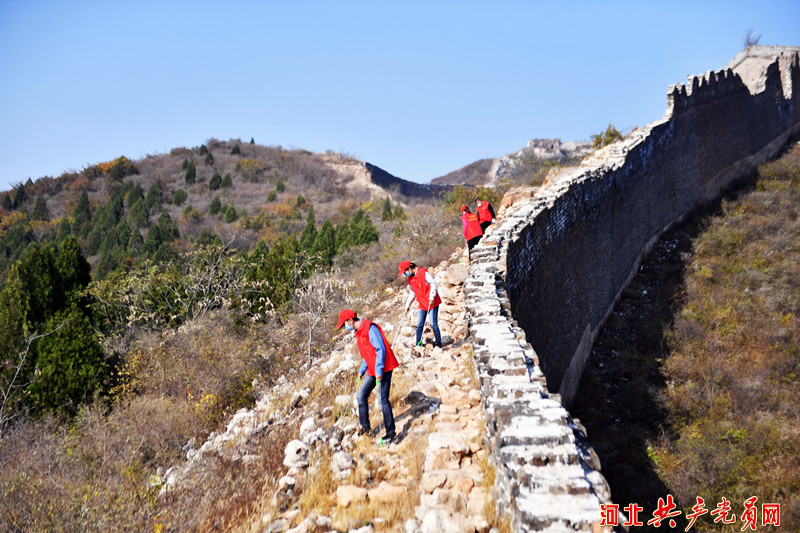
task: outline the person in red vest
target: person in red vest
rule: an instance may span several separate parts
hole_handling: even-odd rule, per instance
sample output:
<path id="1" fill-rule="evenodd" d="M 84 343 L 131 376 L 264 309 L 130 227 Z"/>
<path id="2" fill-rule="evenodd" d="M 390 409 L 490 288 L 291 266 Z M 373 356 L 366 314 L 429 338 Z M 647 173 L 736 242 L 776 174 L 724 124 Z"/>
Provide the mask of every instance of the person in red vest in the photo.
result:
<path id="1" fill-rule="evenodd" d="M 422 334 L 427 316 L 430 314 L 430 320 L 435 339 L 434 346 L 442 347 L 441 335 L 438 325 L 438 313 L 441 299 L 438 293 L 438 288 L 434 278 L 426 269 L 420 268 L 410 261 L 403 261 L 398 264 L 399 272 L 399 277 L 406 276 L 410 293 L 405 303 L 405 308 L 407 313 L 415 298 L 419 306 L 416 334 L 416 344 L 422 346 Z"/>
<path id="2" fill-rule="evenodd" d="M 461 217 L 464 228 L 464 237 L 467 242 L 469 252 L 478 243 L 483 235 L 483 231 L 480 224 L 480 220 L 478 215 L 470 212 L 468 206 L 463 205 L 461 209 Z"/>
<path id="3" fill-rule="evenodd" d="M 396 440 L 396 429 L 391 405 L 389 400 L 390 395 L 392 371 L 399 366 L 398 362 L 382 330 L 378 325 L 363 318 L 358 318 L 355 312 L 350 309 L 344 309 L 339 314 L 336 330 L 344 326 L 349 331 L 354 333 L 359 351 L 363 359 L 362 363 L 359 369 L 359 380 L 363 380 L 363 384 L 358 392 L 359 419 L 362 434 L 369 434 L 371 430 L 368 409 L 368 398 L 376 384 L 376 380 L 380 384 L 379 393 L 381 406 L 386 434 L 382 438 L 383 444 L 388 444 Z"/>
<path id="4" fill-rule="evenodd" d="M 480 225 L 484 234 L 487 228 L 493 221 L 496 217 L 493 209 L 490 203 L 486 201 L 478 200 L 476 204 L 477 209 L 476 210 L 479 217 Z"/>

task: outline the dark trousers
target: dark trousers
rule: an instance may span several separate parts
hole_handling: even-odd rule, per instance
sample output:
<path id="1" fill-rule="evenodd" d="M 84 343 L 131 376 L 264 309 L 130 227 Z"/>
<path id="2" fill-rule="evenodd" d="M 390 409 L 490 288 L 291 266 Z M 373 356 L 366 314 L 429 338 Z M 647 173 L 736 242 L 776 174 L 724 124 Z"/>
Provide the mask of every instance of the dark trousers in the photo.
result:
<path id="1" fill-rule="evenodd" d="M 434 335 L 436 344 L 441 346 L 441 336 L 438 324 L 438 315 L 439 305 L 428 311 L 421 309 L 418 312 L 418 320 L 416 328 L 416 344 L 420 343 L 427 315 L 430 314 L 431 319 L 430 320 Z"/>
<path id="2" fill-rule="evenodd" d="M 490 221 L 485 221 L 480 223 L 481 228 L 485 235 L 486 230 L 488 227 L 492 222 Z"/>
<path id="3" fill-rule="evenodd" d="M 389 399 L 390 395 L 392 371 L 388 371 L 383 374 L 380 382 L 379 393 L 386 435 L 387 437 L 392 438 L 396 435 L 395 423 L 391 406 Z M 368 398 L 375 386 L 377 381 L 375 377 L 365 374 L 364 382 L 358 392 L 359 418 L 360 425 L 366 431 L 370 431 L 370 424 L 368 406 Z"/>
<path id="4" fill-rule="evenodd" d="M 467 241 L 468 247 L 468 257 L 471 257 L 471 251 L 474 246 L 477 245 L 480 240 L 482 236 L 481 234 L 481 236 L 477 236 Z"/>

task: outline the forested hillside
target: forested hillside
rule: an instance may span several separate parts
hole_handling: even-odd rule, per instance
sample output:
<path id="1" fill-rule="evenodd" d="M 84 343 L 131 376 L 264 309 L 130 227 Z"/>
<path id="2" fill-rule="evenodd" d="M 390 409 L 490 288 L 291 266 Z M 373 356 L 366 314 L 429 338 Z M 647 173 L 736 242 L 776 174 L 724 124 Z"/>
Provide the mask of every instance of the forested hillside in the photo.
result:
<path id="1" fill-rule="evenodd" d="M 462 233 L 457 207 L 480 194 L 474 188 L 457 188 L 442 200 L 410 199 L 374 186 L 357 173 L 363 164 L 335 153 L 323 154 L 214 139 L 194 149 L 180 148 L 134 161 L 125 157 L 21 184 L 0 195 L 0 354 L 0 462 L 1 520 L 11 530 L 150 530 L 162 502 L 155 498 L 159 485 L 149 481 L 162 468 L 179 463 L 190 443 L 201 442 L 236 410 L 249 405 L 277 379 L 319 362 L 333 339 L 336 312 L 343 306 L 368 310 L 396 278 L 396 264 L 405 258 L 432 265 L 451 254 Z M 502 191 L 481 191 L 489 199 L 497 202 Z"/>

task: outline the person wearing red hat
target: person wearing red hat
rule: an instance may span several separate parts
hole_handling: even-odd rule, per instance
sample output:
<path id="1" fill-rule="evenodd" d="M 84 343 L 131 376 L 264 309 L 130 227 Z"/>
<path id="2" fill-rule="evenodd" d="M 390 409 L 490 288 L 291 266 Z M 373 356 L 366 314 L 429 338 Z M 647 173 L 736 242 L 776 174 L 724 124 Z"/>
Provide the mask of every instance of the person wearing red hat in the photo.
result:
<path id="1" fill-rule="evenodd" d="M 467 242 L 469 252 L 478 243 L 483 235 L 483 230 L 480 224 L 480 219 L 478 215 L 470 212 L 468 206 L 464 205 L 461 208 L 461 218 L 464 229 L 464 237 Z"/>
<path id="2" fill-rule="evenodd" d="M 493 209 L 490 203 L 486 201 L 477 200 L 476 206 L 476 210 L 479 217 L 480 225 L 484 234 L 486 230 L 496 217 Z"/>
<path id="3" fill-rule="evenodd" d="M 418 267 L 410 261 L 403 261 L 398 264 L 399 272 L 399 277 L 406 276 L 410 293 L 405 303 L 405 308 L 407 313 L 415 298 L 419 306 L 416 334 L 416 345 L 422 345 L 422 334 L 427 316 L 430 314 L 430 320 L 435 339 L 434 346 L 442 347 L 441 335 L 438 325 L 438 313 L 441 299 L 438 293 L 438 288 L 434 278 L 426 269 Z"/>
<path id="4" fill-rule="evenodd" d="M 391 406 L 389 399 L 390 395 L 392 371 L 399 366 L 398 362 L 382 330 L 378 325 L 363 318 L 358 318 L 355 312 L 350 309 L 344 309 L 339 314 L 336 330 L 343 326 L 349 331 L 354 333 L 359 351 L 363 359 L 362 363 L 359 369 L 359 380 L 363 380 L 363 384 L 358 392 L 359 419 L 362 434 L 368 434 L 371 430 L 368 409 L 368 398 L 375 386 L 377 381 L 380 385 L 379 391 L 380 401 L 386 433 L 381 440 L 385 444 L 391 443 L 396 437 L 395 423 Z"/>

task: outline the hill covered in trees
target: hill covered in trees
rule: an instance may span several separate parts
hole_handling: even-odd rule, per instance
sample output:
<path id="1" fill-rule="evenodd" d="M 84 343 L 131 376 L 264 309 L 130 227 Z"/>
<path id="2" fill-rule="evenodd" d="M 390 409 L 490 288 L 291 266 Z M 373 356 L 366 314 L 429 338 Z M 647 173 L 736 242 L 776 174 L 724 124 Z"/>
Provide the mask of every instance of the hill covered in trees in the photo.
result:
<path id="1" fill-rule="evenodd" d="M 335 153 L 322 154 L 213 139 L 200 146 L 134 160 L 123 157 L 14 186 L 0 195 L 0 490 L 7 505 L 0 510 L 0 522 L 17 529 L 134 530 L 151 529 L 163 503 L 154 499 L 160 485 L 150 482 L 161 468 L 184 461 L 188 443 L 202 442 L 236 410 L 252 405 L 258 395 L 280 379 L 317 363 L 335 338 L 335 314 L 343 306 L 366 311 L 396 283 L 396 264 L 405 259 L 432 266 L 451 254 L 462 233 L 457 207 L 477 194 L 473 188 L 456 188 L 443 197 L 434 187 L 430 196 L 406 197 L 389 173 L 381 172 L 381 188 L 372 178 L 376 168 Z M 503 191 L 481 191 L 495 202 Z"/>
<path id="2" fill-rule="evenodd" d="M 364 164 L 334 153 L 320 154 L 247 143 L 211 140 L 197 148 L 176 148 L 168 154 L 148 156 L 136 162 L 124 157 L 87 166 L 84 170 L 22 183 L 0 195 L 0 301 L 3 305 L 0 347 L 4 354 L 2 424 L 19 412 L 75 414 L 81 404 L 120 385 L 118 358 L 125 352 L 133 328 L 175 327 L 223 306 L 237 313 L 237 320 L 264 321 L 290 313 L 299 281 L 318 271 L 331 269 L 336 259 L 345 266 L 354 260 L 342 257 L 349 250 L 380 242 L 378 224 L 391 225 L 393 231 L 402 232 L 409 199 L 395 192 L 393 203 L 388 192 L 363 180 Z M 51 386 L 57 375 L 64 386 Z"/>

